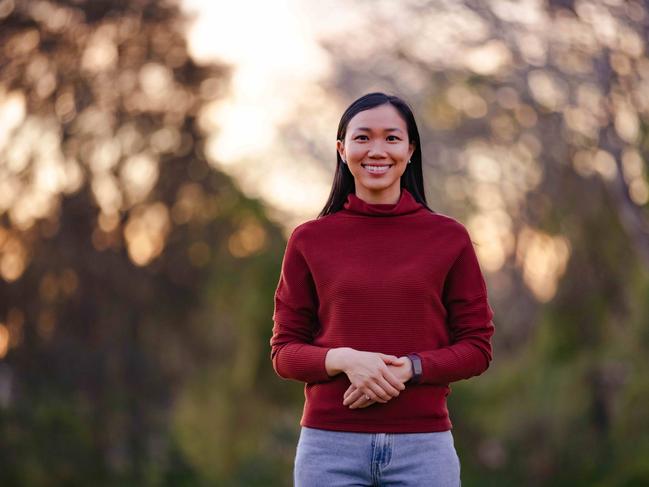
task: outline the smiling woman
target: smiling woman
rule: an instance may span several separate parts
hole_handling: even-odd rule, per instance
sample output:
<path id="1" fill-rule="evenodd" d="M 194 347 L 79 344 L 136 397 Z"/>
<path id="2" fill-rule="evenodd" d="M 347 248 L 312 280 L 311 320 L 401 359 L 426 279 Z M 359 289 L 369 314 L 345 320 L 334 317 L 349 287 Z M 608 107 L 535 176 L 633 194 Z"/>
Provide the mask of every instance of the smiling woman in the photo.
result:
<path id="1" fill-rule="evenodd" d="M 345 138 L 337 141 L 337 149 L 342 159 L 354 177 L 356 184 L 356 195 L 369 203 L 395 204 L 398 199 L 400 191 L 400 179 L 415 150 L 415 143 L 409 141 L 406 123 L 392 104 L 385 104 L 360 112 L 350 121 Z"/>
<path id="2" fill-rule="evenodd" d="M 342 115 L 337 134 L 337 165 L 330 197 L 319 217 L 299 225 L 289 237 L 275 294 L 274 327 L 270 342 L 272 365 L 280 377 L 304 382 L 306 398 L 294 466 L 295 486 L 365 485 L 460 486 L 460 462 L 455 450 L 446 399 L 450 391 L 449 383 L 479 375 L 487 369 L 492 358 L 491 339 L 494 329 L 485 283 L 468 232 L 462 224 L 427 207 L 423 187 L 421 147 L 415 119 L 408 105 L 400 98 L 372 92 L 355 101 Z"/>

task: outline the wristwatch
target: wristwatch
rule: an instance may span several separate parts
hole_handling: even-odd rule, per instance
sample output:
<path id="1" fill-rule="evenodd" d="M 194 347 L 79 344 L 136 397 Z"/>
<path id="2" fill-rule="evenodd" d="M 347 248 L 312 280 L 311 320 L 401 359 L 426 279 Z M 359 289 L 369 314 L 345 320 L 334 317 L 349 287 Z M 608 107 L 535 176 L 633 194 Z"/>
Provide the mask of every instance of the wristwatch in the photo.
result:
<path id="1" fill-rule="evenodd" d="M 417 353 L 412 353 L 407 355 L 411 361 L 412 365 L 412 373 L 413 373 L 412 377 L 408 382 L 413 384 L 417 384 L 421 381 L 422 373 L 422 365 L 421 358 Z"/>

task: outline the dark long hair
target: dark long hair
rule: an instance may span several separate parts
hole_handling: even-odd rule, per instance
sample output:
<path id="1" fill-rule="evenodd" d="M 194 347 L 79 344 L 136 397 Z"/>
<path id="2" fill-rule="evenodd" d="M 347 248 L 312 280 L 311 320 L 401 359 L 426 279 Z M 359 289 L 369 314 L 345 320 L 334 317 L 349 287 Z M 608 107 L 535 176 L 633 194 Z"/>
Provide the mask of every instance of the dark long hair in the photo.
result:
<path id="1" fill-rule="evenodd" d="M 337 132 L 337 140 L 344 141 L 349 121 L 358 113 L 388 103 L 394 106 L 399 112 L 407 125 L 409 142 L 415 143 L 415 149 L 409 163 L 400 180 L 400 186 L 407 189 L 419 203 L 423 204 L 427 209 L 434 213 L 434 211 L 427 206 L 423 181 L 421 144 L 418 130 L 412 110 L 406 102 L 397 96 L 387 94 L 380 92 L 373 92 L 360 97 L 350 105 L 342 115 Z M 326 204 L 319 214 L 318 218 L 337 212 L 342 208 L 349 194 L 354 192 L 354 178 L 347 165 L 343 163 L 340 154 L 336 150 L 337 164 L 331 191 Z"/>

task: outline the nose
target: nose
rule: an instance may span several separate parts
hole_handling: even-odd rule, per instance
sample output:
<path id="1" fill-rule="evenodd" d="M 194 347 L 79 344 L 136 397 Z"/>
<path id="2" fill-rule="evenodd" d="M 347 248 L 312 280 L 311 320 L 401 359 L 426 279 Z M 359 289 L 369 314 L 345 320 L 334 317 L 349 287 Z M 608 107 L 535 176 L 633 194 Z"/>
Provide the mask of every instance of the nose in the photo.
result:
<path id="1" fill-rule="evenodd" d="M 386 157 L 386 152 L 381 141 L 375 141 L 370 144 L 368 152 L 368 157 L 375 158 L 382 158 Z"/>

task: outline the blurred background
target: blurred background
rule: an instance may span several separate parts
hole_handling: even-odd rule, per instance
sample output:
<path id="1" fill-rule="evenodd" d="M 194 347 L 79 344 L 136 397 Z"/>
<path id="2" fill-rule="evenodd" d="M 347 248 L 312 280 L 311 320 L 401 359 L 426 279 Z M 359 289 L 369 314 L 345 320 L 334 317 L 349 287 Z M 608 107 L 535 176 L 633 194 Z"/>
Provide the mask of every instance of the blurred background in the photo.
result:
<path id="1" fill-rule="evenodd" d="M 453 384 L 449 404 L 464 486 L 649 486 L 649 84 L 649 2 L 634 0 L 401 0 L 154 1 L 150 0 L 0 0 L 0 486 L 289 486 L 304 396 L 302 384 L 277 378 L 270 363 L 273 299 L 287 236 L 296 224 L 315 217 L 324 204 L 334 175 L 336 124 L 349 102 L 375 89 L 400 95 L 412 104 L 422 136 L 428 206 L 463 222 L 472 234 L 495 312 L 494 361 L 482 377 Z"/>

